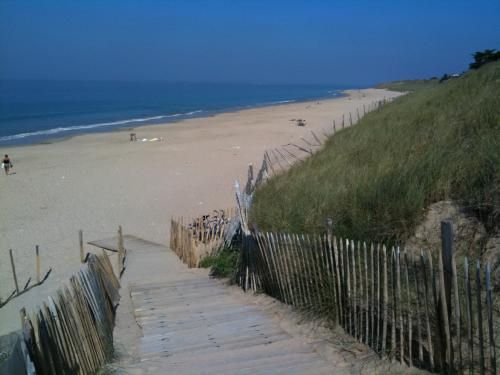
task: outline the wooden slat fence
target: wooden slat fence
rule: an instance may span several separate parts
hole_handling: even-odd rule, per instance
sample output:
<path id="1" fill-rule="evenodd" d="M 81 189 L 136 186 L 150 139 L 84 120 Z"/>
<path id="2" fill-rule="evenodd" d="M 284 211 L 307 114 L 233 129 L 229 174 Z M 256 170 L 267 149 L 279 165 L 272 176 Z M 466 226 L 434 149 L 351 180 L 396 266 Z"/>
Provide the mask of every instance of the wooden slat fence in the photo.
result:
<path id="1" fill-rule="evenodd" d="M 226 233 L 231 226 L 231 220 L 236 217 L 237 213 L 235 208 L 223 210 L 219 210 L 215 215 L 207 215 L 199 218 L 191 219 L 182 218 L 171 218 L 170 249 L 174 251 L 181 260 L 191 268 L 198 267 L 201 260 L 207 256 L 212 255 L 225 245 L 225 237 Z"/>
<path id="2" fill-rule="evenodd" d="M 330 319 L 343 327 L 345 331 L 372 348 L 383 357 L 433 371 L 483 373 L 497 373 L 500 326 L 500 311 L 495 304 L 489 265 L 484 266 L 478 262 L 470 263 L 467 258 L 459 261 L 451 253 L 450 262 L 439 252 L 431 254 L 427 250 L 415 255 L 393 247 L 389 248 L 380 244 L 367 244 L 326 234 L 319 236 L 255 232 L 243 241 L 242 262 L 237 281 L 245 290 L 251 284 L 274 297 L 305 312 Z"/>
<path id="3" fill-rule="evenodd" d="M 42 306 L 28 315 L 25 310 L 21 310 L 22 330 L 22 337 L 16 346 L 22 354 L 10 357 L 16 363 L 9 363 L 9 359 L 1 365 L 6 369 L 23 368 L 27 374 L 94 374 L 108 361 L 112 358 L 113 348 L 113 331 L 116 307 L 119 300 L 119 282 L 113 271 L 109 258 L 103 250 L 103 255 L 88 254 L 86 262 L 78 273 L 70 279 L 70 285 L 60 289 L 55 296 L 49 298 Z"/>
<path id="4" fill-rule="evenodd" d="M 362 107 L 356 108 L 355 112 L 342 116 L 342 121 L 337 124 L 335 120 L 327 127 L 321 130 L 318 134 L 311 130 L 307 136 L 305 135 L 295 142 L 289 143 L 276 148 L 269 149 L 264 152 L 263 163 L 261 171 L 265 170 L 267 176 L 276 175 L 288 169 L 294 164 L 298 162 L 302 162 L 322 147 L 325 140 L 339 131 L 360 121 L 367 113 L 381 109 L 383 105 L 393 101 L 394 98 L 383 98 L 382 100 L 374 101 L 369 104 Z"/>

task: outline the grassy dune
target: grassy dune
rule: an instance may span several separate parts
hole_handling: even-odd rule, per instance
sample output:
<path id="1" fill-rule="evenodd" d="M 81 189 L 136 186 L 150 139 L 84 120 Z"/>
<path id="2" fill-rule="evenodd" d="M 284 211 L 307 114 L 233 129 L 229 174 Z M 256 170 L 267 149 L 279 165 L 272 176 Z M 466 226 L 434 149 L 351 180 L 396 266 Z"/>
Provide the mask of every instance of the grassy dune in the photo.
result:
<path id="1" fill-rule="evenodd" d="M 395 241 L 402 240 L 412 232 L 430 203 L 446 199 L 453 199 L 477 215 L 489 230 L 498 229 L 500 218 L 500 63 L 490 63 L 478 70 L 469 72 L 462 77 L 439 84 L 429 84 L 364 117 L 358 125 L 340 132 L 330 138 L 323 149 L 305 162 L 272 179 L 256 193 L 250 219 L 261 229 L 312 233 L 324 231 L 325 217 L 332 217 L 338 234 L 352 238 Z"/>
<path id="2" fill-rule="evenodd" d="M 405 92 L 412 92 L 424 89 L 428 89 L 433 87 L 439 84 L 439 79 L 425 79 L 423 80 L 415 80 L 395 81 L 387 83 L 380 84 L 376 86 L 376 88 L 385 89 L 394 91 Z"/>

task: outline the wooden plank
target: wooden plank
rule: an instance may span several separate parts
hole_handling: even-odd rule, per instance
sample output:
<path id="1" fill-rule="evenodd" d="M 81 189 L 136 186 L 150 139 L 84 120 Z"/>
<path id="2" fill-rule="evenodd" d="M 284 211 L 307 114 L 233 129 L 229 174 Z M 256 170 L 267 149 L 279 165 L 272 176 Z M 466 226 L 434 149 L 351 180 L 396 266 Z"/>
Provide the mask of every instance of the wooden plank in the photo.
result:
<path id="1" fill-rule="evenodd" d="M 370 326 L 369 321 L 370 323 L 369 306 L 369 297 L 370 293 L 369 287 L 370 283 L 368 275 L 368 263 L 367 248 L 366 243 L 363 243 L 364 259 L 364 267 L 365 275 L 364 273 L 365 287 L 365 338 L 364 342 L 367 346 L 370 341 L 369 330 Z M 371 292 L 373 295 L 373 289 L 372 287 Z"/>
<path id="2" fill-rule="evenodd" d="M 458 279 L 456 265 L 455 255 L 456 254 L 452 253 L 451 261 L 452 273 L 453 284 L 454 296 L 455 318 L 456 346 L 457 344 L 456 350 L 458 353 L 458 364 L 457 368 L 460 372 L 463 367 L 462 358 L 462 340 L 461 313 L 459 293 Z"/>
<path id="3" fill-rule="evenodd" d="M 440 312 L 440 299 L 438 294 L 439 292 L 439 277 L 436 271 L 433 266 L 432 255 L 428 249 L 428 256 L 427 257 L 429 264 L 430 275 L 431 279 L 432 295 L 434 303 L 434 311 L 436 323 L 438 328 L 435 337 L 435 347 L 436 359 L 435 363 L 437 367 L 443 368 L 446 364 L 445 348 L 443 348 L 443 343 L 442 343 L 444 335 L 443 330 L 442 315 Z"/>
<path id="4" fill-rule="evenodd" d="M 452 370 L 453 366 L 453 361 L 450 329 L 449 320 L 448 299 L 447 295 L 448 293 L 447 289 L 447 285 L 445 281 L 445 276 L 444 261 L 443 256 L 438 256 L 439 276 L 440 282 L 440 286 L 439 290 L 440 294 L 441 312 L 441 319 L 442 319 L 445 343 L 445 348 L 442 349 L 446 351 L 445 352 L 446 367 L 449 366 Z M 443 222 L 442 224 L 442 230 L 443 228 Z M 443 244 L 443 250 L 445 249 Z"/>
<path id="5" fill-rule="evenodd" d="M 326 236 L 325 243 L 325 249 L 326 253 L 325 256 L 328 260 L 329 264 L 328 268 L 330 273 L 329 274 L 329 279 L 332 286 L 333 302 L 338 309 L 339 304 L 339 300 L 337 294 L 337 285 L 335 275 L 335 262 L 333 258 L 332 232 L 330 228 L 327 228 L 328 232 Z M 335 322 L 337 326 L 339 323 L 339 315 L 337 310 L 335 316 Z"/>
<path id="6" fill-rule="evenodd" d="M 278 266 L 277 260 L 277 256 L 272 239 L 272 237 L 270 233 L 266 233 L 266 239 L 270 254 L 270 257 L 273 265 L 273 269 L 276 274 L 276 275 L 278 282 L 280 292 L 279 299 L 284 302 L 287 303 L 284 285 L 281 272 Z"/>
<path id="7" fill-rule="evenodd" d="M 303 267 L 301 264 L 301 257 L 299 254 L 299 250 L 296 244 L 294 237 L 288 234 L 286 236 L 290 251 L 292 264 L 294 271 L 294 276 L 298 290 L 298 299 L 299 307 L 305 306 L 307 303 L 307 293 L 304 281 L 303 273 L 304 271 Z"/>
<path id="8" fill-rule="evenodd" d="M 430 322 L 430 289 L 427 275 L 426 264 L 423 251 L 421 251 L 420 259 L 421 265 L 421 271 L 423 276 L 424 292 L 424 302 L 425 308 L 424 306 L 426 328 L 427 332 L 427 342 L 429 354 L 429 361 L 431 370 L 434 369 L 434 355 L 432 341 Z"/>
<path id="9" fill-rule="evenodd" d="M 384 356 L 386 355 L 387 328 L 388 318 L 388 284 L 387 261 L 387 251 L 385 245 L 382 248 L 382 266 L 384 278 L 383 290 L 382 299 L 381 303 L 383 312 L 382 332 L 381 355 Z"/>
<path id="10" fill-rule="evenodd" d="M 316 266 L 315 255 L 315 249 L 308 234 L 307 236 L 302 235 L 302 241 L 305 246 L 304 247 L 306 251 L 306 258 L 308 258 L 309 267 L 311 271 L 311 279 L 313 286 L 313 293 L 316 299 L 317 305 L 321 307 L 322 304 L 320 295 L 320 291 L 321 287 L 319 283 L 318 271 Z"/>
<path id="11" fill-rule="evenodd" d="M 444 285 L 444 293 L 446 300 L 447 313 L 448 317 L 448 321 L 450 321 L 452 308 L 451 303 L 452 276 L 453 272 L 452 269 L 453 247 L 453 231 L 452 222 L 449 220 L 441 221 L 441 234 L 442 250 L 440 259 L 441 259 L 443 267 L 443 274 L 441 278 L 442 285 Z M 450 346 L 450 355 L 452 355 L 452 349 Z"/>
<path id="12" fill-rule="evenodd" d="M 483 327 L 482 309 L 481 294 L 481 269 L 480 262 L 478 259 L 476 267 L 476 294 L 477 300 L 476 298 L 477 304 L 477 328 L 479 340 L 479 355 L 480 355 L 479 359 L 480 373 L 481 375 L 485 373 L 485 357 L 484 350 Z"/>
<path id="13" fill-rule="evenodd" d="M 298 255 L 298 260 L 300 264 L 301 269 L 303 273 L 303 279 L 305 292 L 305 296 L 304 301 L 308 304 L 312 303 L 311 294 L 311 283 L 309 275 L 310 270 L 308 266 L 307 260 L 301 243 L 301 240 L 298 235 L 293 235 L 294 243 L 298 251 L 299 257 Z"/>
<path id="14" fill-rule="evenodd" d="M 90 308 L 83 295 L 83 291 L 77 277 L 71 277 L 70 283 L 74 300 L 73 306 L 78 317 L 81 323 L 83 335 L 81 336 L 85 342 L 89 343 L 90 350 L 87 355 L 91 355 L 94 369 L 97 369 L 104 360 L 104 356 L 102 346 L 102 344 L 98 338 L 96 327 L 92 322 Z"/>
<path id="15" fill-rule="evenodd" d="M 324 270 L 324 265 L 321 258 L 322 249 L 321 238 L 317 236 L 313 236 L 313 250 L 312 254 L 317 274 L 318 288 L 318 296 L 320 311 L 323 311 L 324 305 L 323 294 L 325 291 L 325 286 L 324 279 L 325 275 Z"/>
<path id="16" fill-rule="evenodd" d="M 375 343 L 375 351 L 378 353 L 380 349 L 381 340 L 382 324 L 383 319 L 382 315 L 381 292 L 382 285 L 381 284 L 381 273 L 380 264 L 382 260 L 381 246 L 379 243 L 375 248 L 376 253 L 374 254 L 376 262 L 375 277 L 376 299 L 376 326 L 374 329 L 374 331 L 376 327 Z"/>
<path id="17" fill-rule="evenodd" d="M 86 338 L 85 331 L 82 326 L 80 318 L 75 307 L 75 301 L 68 288 L 66 287 L 63 294 L 66 302 L 64 312 L 66 316 L 66 321 L 68 325 L 72 327 L 72 331 L 74 332 L 75 338 L 79 338 L 75 342 L 81 361 L 83 360 L 83 367 L 86 372 L 90 372 L 97 368 L 98 364 L 95 360 L 89 341 L 84 338 Z"/>
<path id="18" fill-rule="evenodd" d="M 473 333 L 472 329 L 473 321 L 472 305 L 471 286 L 470 278 L 468 260 L 466 256 L 464 259 L 464 281 L 465 285 L 466 295 L 467 327 L 468 356 L 469 366 L 469 373 L 473 373 L 474 368 L 473 355 Z"/>
<path id="19" fill-rule="evenodd" d="M 408 258 L 405 250 L 404 255 L 405 277 L 406 281 L 407 299 L 408 313 L 407 311 L 408 334 L 408 363 L 410 367 L 413 365 L 412 362 L 412 309 L 409 278 L 408 262 Z"/>
<path id="20" fill-rule="evenodd" d="M 268 294 L 272 296 L 274 295 L 274 288 L 275 288 L 273 276 L 274 276 L 270 268 L 269 260 L 267 256 L 267 250 L 264 244 L 260 233 L 255 233 L 254 235 L 258 245 L 258 250 L 260 259 L 261 277 L 263 290 Z"/>
<path id="21" fill-rule="evenodd" d="M 64 322 L 59 309 L 52 297 L 48 297 L 49 302 L 48 307 L 53 319 L 54 323 L 54 327 L 57 331 L 61 340 L 60 343 L 64 351 L 67 363 L 70 369 L 74 370 L 80 365 L 76 364 L 79 362 L 76 351 L 71 340 L 71 336 L 65 327 Z"/>
<path id="22" fill-rule="evenodd" d="M 347 299 L 347 307 L 348 327 L 347 331 L 353 336 L 353 325 L 352 314 L 353 308 L 351 290 L 351 284 L 350 280 L 352 273 L 351 266 L 350 268 L 350 263 L 352 263 L 349 258 L 350 258 L 350 250 L 349 241 L 346 239 L 344 248 L 345 250 L 345 255 L 344 260 L 345 258 L 346 272 L 345 272 L 347 291 L 346 295 Z"/>
<path id="23" fill-rule="evenodd" d="M 277 250 L 276 257 L 277 255 L 278 268 L 279 266 L 281 276 L 285 291 L 287 304 L 293 305 L 293 299 L 289 276 L 288 271 L 286 267 L 284 250 L 283 250 L 281 241 L 280 240 L 280 235 L 278 234 L 274 237 L 272 233 L 271 234 L 273 241 L 274 245 Z"/>
<path id="24" fill-rule="evenodd" d="M 375 282 L 375 273 L 374 258 L 375 246 L 372 241 L 370 248 L 369 254 L 370 258 L 370 268 L 369 266 L 370 274 L 370 294 L 371 298 L 370 311 L 370 332 L 369 334 L 370 338 L 368 343 L 377 353 L 378 349 L 378 341 L 376 340 L 375 313 L 376 309 L 378 305 L 378 299 L 376 295 L 378 291 L 378 287 L 376 292 L 375 288 L 377 284 Z"/>
<path id="25" fill-rule="evenodd" d="M 337 317 L 338 324 L 342 324 L 343 301 L 342 296 L 341 278 L 340 269 L 340 253 L 338 245 L 335 237 L 333 237 L 331 246 L 332 246 L 331 250 L 335 266 L 335 272 L 337 292 L 338 314 L 338 319 Z"/>
<path id="26" fill-rule="evenodd" d="M 220 364 L 233 363 L 249 363 L 246 361 L 253 361 L 254 358 L 271 359 L 278 357 L 287 357 L 290 353 L 315 354 L 310 352 L 306 346 L 296 340 L 291 339 L 284 342 L 274 343 L 269 345 L 255 346 L 251 348 L 233 349 L 223 352 L 203 354 L 197 353 L 196 358 L 196 362 L 200 367 L 209 366 Z M 163 364 L 170 369 L 174 366 L 179 365 L 192 365 L 192 353 L 187 352 L 162 361 Z"/>
<path id="27" fill-rule="evenodd" d="M 351 267 L 352 275 L 352 305 L 353 311 L 352 309 L 353 331 L 354 338 L 358 338 L 358 330 L 359 328 L 357 322 L 357 307 L 358 303 L 357 298 L 357 279 L 356 274 L 357 276 L 356 269 L 356 250 L 355 244 L 353 240 L 351 240 L 350 243 L 351 264 L 352 268 Z"/>
<path id="28" fill-rule="evenodd" d="M 363 289 L 363 278 L 361 262 L 361 256 L 362 248 L 359 240 L 357 243 L 356 251 L 357 257 L 356 261 L 357 267 L 357 273 L 359 284 L 358 291 L 357 306 L 358 304 L 357 310 L 358 340 L 360 342 L 362 342 L 362 337 L 364 329 L 363 324 L 363 302 L 364 296 Z"/>
<path id="29" fill-rule="evenodd" d="M 336 282 L 335 275 L 335 265 L 332 252 L 332 232 L 323 235 L 323 246 L 322 250 L 323 261 L 325 265 L 328 277 L 327 285 L 330 287 L 328 293 L 331 294 L 331 301 L 328 306 L 334 307 L 338 306 L 338 302 Z M 338 325 L 338 316 L 335 312 L 335 320 Z"/>
<path id="30" fill-rule="evenodd" d="M 396 328 L 397 324 L 397 315 L 396 313 L 398 304 L 397 303 L 397 292 L 396 269 L 397 265 L 396 252 L 394 247 L 392 248 L 391 257 L 391 297 L 392 302 L 391 307 L 391 351 L 390 349 L 391 357 L 391 361 L 395 360 L 396 351 L 397 347 Z"/>
<path id="31" fill-rule="evenodd" d="M 37 283 L 39 283 L 41 282 L 41 278 L 40 261 L 39 247 L 37 244 L 35 247 L 35 259 L 36 277 Z"/>
<path id="32" fill-rule="evenodd" d="M 291 266 L 289 263 L 289 255 L 288 248 L 286 244 L 286 239 L 283 234 L 277 234 L 277 239 L 279 246 L 281 250 L 281 257 L 288 287 L 289 297 L 290 295 L 290 301 L 292 305 L 297 306 L 298 304 L 296 297 L 296 290 L 295 286 L 292 286 L 292 280 L 295 281 L 292 275 Z"/>
<path id="33" fill-rule="evenodd" d="M 85 261 L 84 247 L 83 242 L 83 231 L 81 230 L 79 230 L 79 243 L 80 255 L 80 259 L 81 263 L 84 263 Z"/>
<path id="34" fill-rule="evenodd" d="M 272 262 L 265 235 L 262 233 L 257 233 L 256 236 L 263 259 L 265 263 L 265 267 L 267 271 L 265 272 L 266 276 L 266 280 L 267 286 L 265 290 L 272 296 L 276 298 L 279 293 L 279 287 L 277 279 L 275 274 L 272 269 Z"/>
<path id="35" fill-rule="evenodd" d="M 338 251 L 339 265 L 339 276 L 340 280 L 339 284 L 340 292 L 340 297 L 342 301 L 342 310 L 340 318 L 341 324 L 345 330 L 347 326 L 346 319 L 346 312 L 348 308 L 348 302 L 346 292 L 346 285 L 347 285 L 345 277 L 345 271 L 344 258 L 343 251 L 344 253 L 343 239 L 339 237 L 337 247 Z"/>
<path id="36" fill-rule="evenodd" d="M 487 310 L 489 341 L 490 370 L 492 374 L 496 374 L 496 355 L 494 334 L 493 319 L 493 302 L 491 280 L 491 273 L 490 266 L 488 263 L 486 266 L 486 292 Z"/>
<path id="37" fill-rule="evenodd" d="M 405 343 L 404 334 L 404 325 L 402 308 L 403 304 L 401 292 L 401 254 L 398 246 L 396 253 L 396 281 L 397 297 L 397 301 L 399 320 L 400 336 L 399 334 L 400 348 L 400 363 L 403 364 L 404 362 L 404 341 Z"/>
<path id="38" fill-rule="evenodd" d="M 284 234 L 283 239 L 287 254 L 287 258 L 290 275 L 290 278 L 292 282 L 292 287 L 294 298 L 295 305 L 299 307 L 303 305 L 303 300 L 302 300 L 304 292 L 302 286 L 302 281 L 300 275 L 300 270 L 298 266 L 296 249 L 295 248 L 292 240 L 289 234 Z"/>
<path id="39" fill-rule="evenodd" d="M 422 295 L 421 290 L 419 279 L 419 272 L 416 260 L 415 262 L 414 260 L 412 269 L 415 283 L 415 289 L 416 293 L 415 297 L 416 307 L 416 315 L 417 333 L 418 355 L 419 362 L 422 366 L 424 360 L 423 357 L 423 350 L 421 320 L 421 312 L 420 307 L 422 302 L 421 295 Z"/>

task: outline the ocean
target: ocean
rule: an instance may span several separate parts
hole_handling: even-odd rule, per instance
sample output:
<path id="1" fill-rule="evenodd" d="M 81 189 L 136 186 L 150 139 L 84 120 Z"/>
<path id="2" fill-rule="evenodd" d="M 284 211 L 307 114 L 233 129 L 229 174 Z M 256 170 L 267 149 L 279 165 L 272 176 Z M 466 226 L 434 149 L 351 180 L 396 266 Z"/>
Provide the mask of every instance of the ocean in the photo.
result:
<path id="1" fill-rule="evenodd" d="M 0 82 L 0 146 L 37 143 L 84 133 L 108 131 L 119 128 L 128 128 L 151 124 L 171 122 L 193 117 L 208 116 L 216 113 L 254 107 L 340 96 L 340 91 L 347 87 L 333 87 L 321 85 L 271 85 L 192 83 L 140 82 L 56 81 L 17 81 L 5 80 Z"/>

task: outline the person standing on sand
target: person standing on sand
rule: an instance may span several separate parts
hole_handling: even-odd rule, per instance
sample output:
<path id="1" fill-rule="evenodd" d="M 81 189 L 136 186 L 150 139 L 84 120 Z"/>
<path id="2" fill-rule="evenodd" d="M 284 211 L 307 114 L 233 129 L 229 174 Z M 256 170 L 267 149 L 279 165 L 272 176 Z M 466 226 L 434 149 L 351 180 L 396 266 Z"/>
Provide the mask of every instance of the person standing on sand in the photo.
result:
<path id="1" fill-rule="evenodd" d="M 2 161 L 2 165 L 4 169 L 6 175 L 9 175 L 9 171 L 11 167 L 12 169 L 12 164 L 7 154 L 6 153 Z"/>

